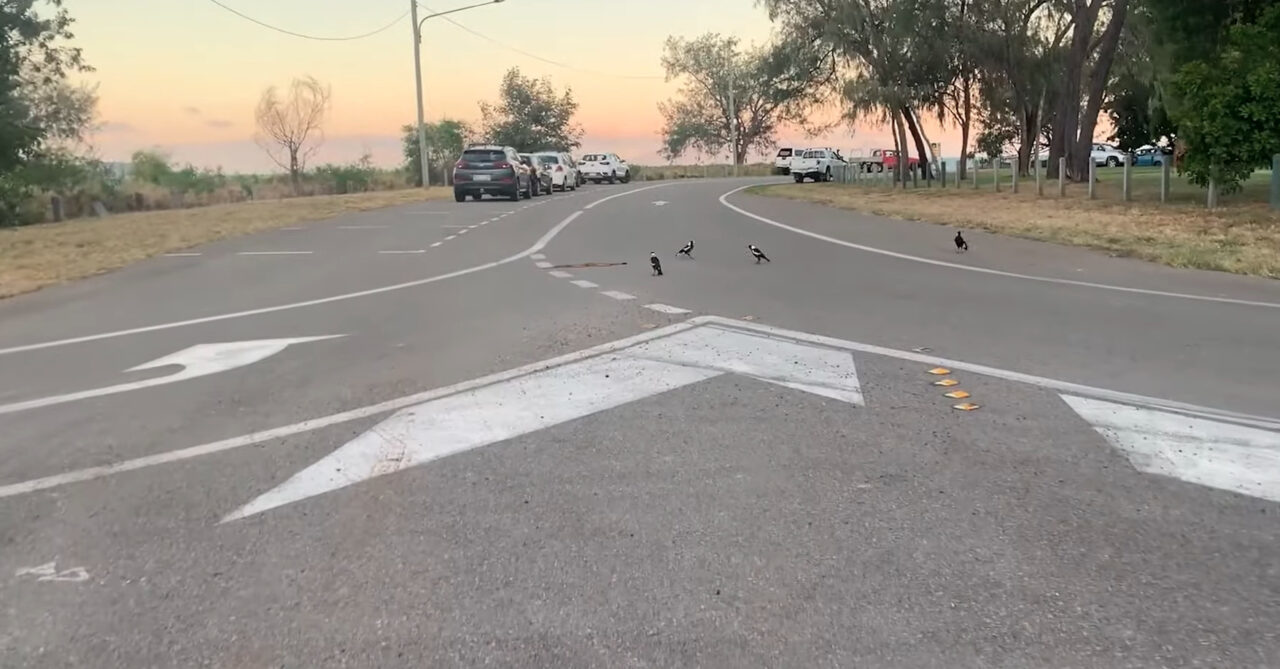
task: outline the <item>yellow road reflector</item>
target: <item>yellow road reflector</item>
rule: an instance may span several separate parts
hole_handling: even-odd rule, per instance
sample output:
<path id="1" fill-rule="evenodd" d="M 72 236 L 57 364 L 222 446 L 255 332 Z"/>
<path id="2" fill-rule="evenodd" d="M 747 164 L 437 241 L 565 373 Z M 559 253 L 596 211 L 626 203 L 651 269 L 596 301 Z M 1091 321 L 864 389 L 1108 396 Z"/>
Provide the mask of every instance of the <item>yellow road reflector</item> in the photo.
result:
<path id="1" fill-rule="evenodd" d="M 963 399 L 967 398 L 971 396 L 969 392 L 962 390 L 957 390 L 952 392 L 944 394 L 946 397 L 954 399 Z"/>
<path id="2" fill-rule="evenodd" d="M 978 409 L 981 406 L 976 404 L 965 402 L 957 405 L 953 405 L 953 408 L 958 410 L 965 411 L 970 411 Z"/>
<path id="3" fill-rule="evenodd" d="M 931 369 L 927 372 L 934 375 L 944 375 L 949 374 L 952 372 L 946 368 L 939 367 Z"/>
<path id="4" fill-rule="evenodd" d="M 932 383 L 936 386 L 948 387 L 958 385 L 959 382 L 953 379 L 945 379 Z"/>

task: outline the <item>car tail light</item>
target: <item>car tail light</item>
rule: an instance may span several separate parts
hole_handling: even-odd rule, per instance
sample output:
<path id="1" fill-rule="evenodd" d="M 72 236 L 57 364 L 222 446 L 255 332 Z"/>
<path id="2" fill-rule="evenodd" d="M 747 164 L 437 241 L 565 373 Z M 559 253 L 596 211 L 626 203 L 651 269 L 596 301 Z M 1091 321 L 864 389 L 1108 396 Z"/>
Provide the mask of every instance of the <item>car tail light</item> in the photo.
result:
<path id="1" fill-rule="evenodd" d="M 557 172 L 563 172 L 564 170 L 563 166 L 559 165 L 556 165 L 555 170 Z"/>
<path id="2" fill-rule="evenodd" d="M 465 169 L 469 168 L 469 164 L 464 160 L 458 160 L 455 164 L 455 169 Z"/>
<path id="3" fill-rule="evenodd" d="M 493 167 L 496 169 L 508 169 L 512 167 L 511 163 L 505 162 L 499 162 L 495 163 Z"/>

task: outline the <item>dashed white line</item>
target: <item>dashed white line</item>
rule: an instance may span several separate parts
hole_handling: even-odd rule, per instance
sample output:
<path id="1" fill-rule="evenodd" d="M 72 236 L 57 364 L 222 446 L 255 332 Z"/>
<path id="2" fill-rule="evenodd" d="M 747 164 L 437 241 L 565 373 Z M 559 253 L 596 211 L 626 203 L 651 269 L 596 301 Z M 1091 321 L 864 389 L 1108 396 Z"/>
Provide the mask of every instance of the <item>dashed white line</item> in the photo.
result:
<path id="1" fill-rule="evenodd" d="M 593 282 L 586 280 L 575 280 L 570 282 L 582 288 L 596 288 L 600 286 Z"/>
<path id="2" fill-rule="evenodd" d="M 377 252 L 380 254 L 422 254 L 427 251 L 424 249 L 419 249 L 417 250 L 384 250 Z"/>
<path id="3" fill-rule="evenodd" d="M 634 295 L 619 291 L 609 290 L 611 291 L 601 291 L 601 294 L 616 300 L 627 300 L 636 299 Z"/>
<path id="4" fill-rule="evenodd" d="M 243 251 L 236 254 L 239 255 L 252 256 L 263 255 L 308 255 L 314 253 L 311 251 Z"/>
<path id="5" fill-rule="evenodd" d="M 457 237 L 456 233 L 455 235 L 453 235 L 446 237 L 446 241 L 455 239 Z"/>
<path id="6" fill-rule="evenodd" d="M 191 257 L 200 256 L 202 253 L 190 252 L 177 252 L 171 253 L 162 254 L 166 257 Z"/>
<path id="7" fill-rule="evenodd" d="M 468 230 L 478 227 L 478 224 L 474 225 L 472 225 L 467 227 Z"/>
<path id="8" fill-rule="evenodd" d="M 544 261 L 540 261 L 534 264 L 541 269 L 548 269 L 554 266 L 552 263 Z"/>
<path id="9" fill-rule="evenodd" d="M 529 257 L 534 260 L 543 260 L 547 257 L 546 256 L 545 254 L 537 253 L 538 254 L 533 254 Z"/>
<path id="10" fill-rule="evenodd" d="M 659 303 L 652 303 L 654 304 L 643 305 L 647 308 L 656 311 L 669 314 L 682 314 L 691 313 L 690 310 L 682 308 Z"/>
<path id="11" fill-rule="evenodd" d="M 467 233 L 469 231 L 466 229 L 462 229 L 464 230 L 459 230 L 457 233 L 457 235 L 463 235 Z"/>
<path id="12" fill-rule="evenodd" d="M 441 246 L 443 242 L 438 242 L 440 241 L 433 243 L 430 245 L 432 248 Z"/>
<path id="13" fill-rule="evenodd" d="M 548 272 L 549 276 L 550 275 L 557 278 L 571 278 L 573 275 L 567 272 L 556 270 Z"/>

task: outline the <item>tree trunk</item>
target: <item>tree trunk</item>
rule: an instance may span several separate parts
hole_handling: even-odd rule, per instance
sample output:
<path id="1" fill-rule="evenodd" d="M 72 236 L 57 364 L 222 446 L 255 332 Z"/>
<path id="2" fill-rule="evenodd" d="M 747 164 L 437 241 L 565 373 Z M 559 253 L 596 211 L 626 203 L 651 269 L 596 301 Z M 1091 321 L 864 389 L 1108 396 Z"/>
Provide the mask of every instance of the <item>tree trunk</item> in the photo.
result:
<path id="1" fill-rule="evenodd" d="M 967 169 L 967 157 L 972 120 L 972 81 L 967 73 L 962 84 L 962 101 L 961 126 L 962 142 L 960 156 L 960 160 L 958 164 L 958 178 L 961 183 L 965 181 Z"/>
<path id="2" fill-rule="evenodd" d="M 898 110 L 891 110 L 894 145 L 896 156 L 893 172 L 893 179 L 895 184 L 903 181 L 903 169 L 905 162 L 904 157 L 906 144 L 905 133 L 901 116 Z"/>
<path id="3" fill-rule="evenodd" d="M 289 149 L 290 161 L 290 165 L 289 169 L 291 186 L 294 195 L 298 197 L 301 193 L 300 174 L 298 155 L 298 149 L 292 147 Z"/>
<path id="4" fill-rule="evenodd" d="M 1074 0 L 1072 11 L 1074 21 L 1071 44 L 1068 51 L 1058 116 L 1056 120 L 1050 152 L 1050 170 L 1056 173 L 1057 157 L 1067 158 L 1068 177 L 1079 181 L 1080 173 L 1073 173 L 1081 112 L 1081 90 L 1085 64 L 1090 56 L 1089 49 L 1102 0 Z"/>
<path id="5" fill-rule="evenodd" d="M 927 179 L 929 164 L 926 146 L 923 139 L 921 131 L 916 121 L 913 111 L 909 106 L 902 109 L 902 114 L 907 129 L 910 133 L 916 148 L 919 166 L 922 176 Z M 909 165 L 906 154 L 901 158 Z"/>
<path id="6" fill-rule="evenodd" d="M 1095 64 L 1090 74 L 1088 96 L 1080 123 L 1080 128 L 1072 160 L 1071 170 L 1079 177 L 1088 178 L 1093 138 L 1115 55 L 1127 15 L 1128 0 L 1115 0 L 1110 20 L 1103 34 L 1099 45 Z"/>

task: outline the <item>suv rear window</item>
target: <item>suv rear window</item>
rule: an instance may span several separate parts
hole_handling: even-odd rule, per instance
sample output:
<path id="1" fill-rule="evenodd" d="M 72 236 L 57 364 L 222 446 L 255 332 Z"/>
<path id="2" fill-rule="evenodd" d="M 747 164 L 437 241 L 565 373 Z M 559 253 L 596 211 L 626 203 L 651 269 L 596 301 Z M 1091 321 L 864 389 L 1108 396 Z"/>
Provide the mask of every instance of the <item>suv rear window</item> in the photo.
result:
<path id="1" fill-rule="evenodd" d="M 480 162 L 496 162 L 505 161 L 507 157 L 505 152 L 501 150 L 477 149 L 468 149 L 463 152 L 463 158 L 469 161 Z"/>
<path id="2" fill-rule="evenodd" d="M 582 157 L 581 161 L 603 161 L 607 160 L 607 156 L 600 154 L 589 154 Z"/>
<path id="3" fill-rule="evenodd" d="M 777 157 L 782 158 L 789 157 L 793 155 L 793 150 L 789 148 L 783 148 L 778 151 Z"/>

